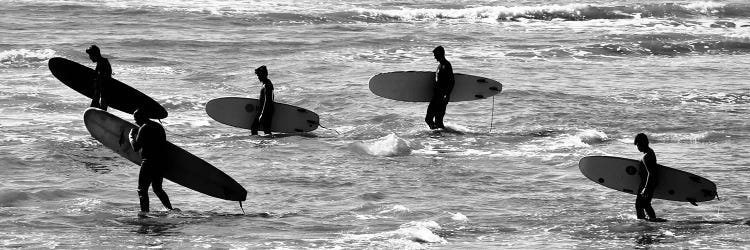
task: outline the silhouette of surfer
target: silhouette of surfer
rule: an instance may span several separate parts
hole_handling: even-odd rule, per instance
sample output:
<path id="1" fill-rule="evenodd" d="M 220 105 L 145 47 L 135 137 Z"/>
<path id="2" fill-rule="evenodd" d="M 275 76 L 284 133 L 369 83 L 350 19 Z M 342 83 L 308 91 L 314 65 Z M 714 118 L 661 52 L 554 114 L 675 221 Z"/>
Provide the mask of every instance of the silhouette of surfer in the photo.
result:
<path id="1" fill-rule="evenodd" d="M 635 202 L 636 214 L 638 219 L 646 219 L 646 213 L 648 216 L 648 221 L 661 222 L 666 220 L 656 217 L 654 210 L 651 205 L 654 190 L 658 184 L 657 173 L 658 169 L 657 160 L 655 153 L 649 146 L 649 141 L 647 135 L 640 133 L 636 135 L 634 142 L 640 152 L 645 153 L 642 159 L 639 173 L 641 180 Z"/>
<path id="2" fill-rule="evenodd" d="M 90 59 L 97 64 L 95 68 L 95 76 L 93 80 L 94 88 L 94 93 L 90 107 L 95 107 L 106 111 L 108 106 L 105 96 L 110 94 L 108 91 L 112 74 L 111 66 L 108 60 L 101 55 L 100 50 L 96 45 L 91 45 L 86 51 Z"/>
<path id="3" fill-rule="evenodd" d="M 425 121 L 430 128 L 431 129 L 445 128 L 443 121 L 445 114 L 447 105 L 449 101 L 451 93 L 455 83 L 452 66 L 449 61 L 445 58 L 445 49 L 441 46 L 437 46 L 433 51 L 435 59 L 440 63 L 436 71 L 435 75 L 434 90 L 432 98 L 428 106 L 426 114 Z"/>
<path id="4" fill-rule="evenodd" d="M 139 197 L 141 212 L 144 213 L 149 212 L 149 201 L 148 192 L 149 186 L 153 186 L 153 190 L 166 209 L 173 210 L 168 196 L 162 187 L 163 177 L 163 167 L 165 160 L 166 136 L 164 128 L 158 123 L 149 119 L 146 113 L 142 110 L 138 109 L 133 114 L 135 120 L 139 128 L 131 130 L 129 135 L 131 145 L 136 152 L 139 152 L 142 159 L 138 180 L 138 188 L 137 192 Z"/>
<path id="5" fill-rule="evenodd" d="M 272 135 L 271 130 L 271 123 L 274 112 L 273 91 L 274 90 L 272 82 L 268 78 L 268 71 L 265 65 L 255 69 L 255 73 L 263 86 L 260 91 L 259 102 L 259 107 L 255 107 L 258 111 L 252 122 L 251 129 L 251 135 L 257 135 L 259 128 L 263 130 L 265 135 Z"/>

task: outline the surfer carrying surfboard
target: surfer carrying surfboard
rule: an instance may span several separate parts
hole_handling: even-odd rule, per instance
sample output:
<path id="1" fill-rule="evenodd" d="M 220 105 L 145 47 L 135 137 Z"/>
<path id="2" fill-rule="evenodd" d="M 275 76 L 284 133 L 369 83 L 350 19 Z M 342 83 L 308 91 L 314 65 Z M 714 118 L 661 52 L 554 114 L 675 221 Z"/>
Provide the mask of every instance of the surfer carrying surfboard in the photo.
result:
<path id="1" fill-rule="evenodd" d="M 635 136 L 634 143 L 640 152 L 645 153 L 641 161 L 641 171 L 637 171 L 640 173 L 641 183 L 638 190 L 635 203 L 637 218 L 640 219 L 646 219 L 645 216 L 647 213 L 649 221 L 664 221 L 656 217 L 654 210 L 651 205 L 653 194 L 658 182 L 656 171 L 658 171 L 657 159 L 654 151 L 649 146 L 649 141 L 647 135 L 640 133 Z"/>
<path id="2" fill-rule="evenodd" d="M 106 111 L 108 106 L 106 99 L 104 97 L 109 94 L 108 92 L 109 84 L 112 75 L 112 71 L 111 66 L 108 60 L 101 55 L 100 50 L 96 45 L 91 45 L 86 51 L 90 59 L 97 64 L 95 68 L 95 75 L 93 80 L 94 88 L 94 93 L 90 107 L 96 107 Z"/>
<path id="3" fill-rule="evenodd" d="M 138 109 L 133 114 L 136 124 L 140 127 L 131 130 L 129 135 L 131 145 L 136 152 L 139 152 L 142 160 L 138 181 L 138 193 L 141 212 L 149 212 L 149 203 L 148 190 L 149 186 L 153 186 L 153 190 L 166 209 L 173 210 L 167 194 L 162 187 L 163 177 L 164 179 L 162 168 L 165 160 L 166 136 L 164 128 L 159 124 L 149 119 L 145 111 Z"/>
<path id="4" fill-rule="evenodd" d="M 265 135 L 272 135 L 271 130 L 271 123 L 274 111 L 273 92 L 273 85 L 268 76 L 268 72 L 266 66 L 264 65 L 255 69 L 255 73 L 263 86 L 260 91 L 258 112 L 254 118 L 251 127 L 251 135 L 257 135 L 259 128 L 263 129 Z"/>
<path id="5" fill-rule="evenodd" d="M 432 98 L 428 106 L 426 114 L 425 121 L 430 128 L 431 129 L 445 128 L 443 121 L 448 103 L 450 100 L 450 96 L 454 86 L 455 82 L 452 66 L 449 61 L 445 57 L 445 49 L 441 46 L 437 46 L 433 51 L 435 59 L 440 63 L 435 73 L 434 90 Z"/>

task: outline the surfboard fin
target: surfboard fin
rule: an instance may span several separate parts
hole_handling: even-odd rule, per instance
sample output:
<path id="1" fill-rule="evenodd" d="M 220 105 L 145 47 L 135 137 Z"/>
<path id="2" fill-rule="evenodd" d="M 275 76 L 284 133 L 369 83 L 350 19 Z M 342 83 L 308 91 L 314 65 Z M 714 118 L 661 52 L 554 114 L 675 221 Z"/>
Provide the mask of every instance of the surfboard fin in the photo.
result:
<path id="1" fill-rule="evenodd" d="M 695 199 L 689 198 L 687 198 L 687 201 L 691 204 L 695 206 L 698 206 Z"/>

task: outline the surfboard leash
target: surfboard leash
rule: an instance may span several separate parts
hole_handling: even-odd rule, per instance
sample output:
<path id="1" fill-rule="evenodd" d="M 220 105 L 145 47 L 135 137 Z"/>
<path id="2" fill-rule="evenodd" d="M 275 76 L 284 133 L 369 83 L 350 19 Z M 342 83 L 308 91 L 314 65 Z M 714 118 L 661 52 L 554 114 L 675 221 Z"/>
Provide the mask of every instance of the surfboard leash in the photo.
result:
<path id="1" fill-rule="evenodd" d="M 312 121 L 313 120 L 308 120 L 309 123 L 315 124 L 320 127 L 327 130 L 331 130 L 335 132 L 339 135 L 341 135 L 341 133 L 334 129 L 330 129 L 322 125 L 318 122 Z"/>
<path id="2" fill-rule="evenodd" d="M 492 95 L 492 99 L 491 114 L 490 128 L 489 129 L 488 134 L 491 133 L 493 127 L 494 119 L 495 98 L 495 96 L 497 95 Z M 495 87 L 491 87 L 490 90 L 497 91 L 499 95 L 501 92 L 502 94 L 502 90 Z"/>
<path id="3" fill-rule="evenodd" d="M 245 214 L 246 216 L 246 214 L 243 207 L 242 202 L 243 201 L 238 201 L 242 212 L 244 216 Z"/>
<path id="4" fill-rule="evenodd" d="M 495 95 L 493 95 L 492 98 L 491 115 L 490 127 L 488 133 L 489 135 L 491 132 L 493 127 L 494 117 L 495 98 Z"/>

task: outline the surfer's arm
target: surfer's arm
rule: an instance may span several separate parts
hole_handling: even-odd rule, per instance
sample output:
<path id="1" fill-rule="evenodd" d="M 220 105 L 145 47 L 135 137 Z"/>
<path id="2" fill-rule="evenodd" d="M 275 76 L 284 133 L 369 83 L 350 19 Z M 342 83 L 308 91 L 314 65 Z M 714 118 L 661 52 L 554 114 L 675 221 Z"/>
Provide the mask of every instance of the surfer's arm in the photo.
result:
<path id="1" fill-rule="evenodd" d="M 650 186 L 651 178 L 651 171 L 650 171 L 648 166 L 645 162 L 643 163 L 645 167 L 644 167 L 646 175 L 644 180 L 645 182 L 645 183 L 642 190 L 640 192 L 641 195 L 645 195 L 647 193 L 646 190 L 649 190 Z"/>
<path id="2" fill-rule="evenodd" d="M 96 72 L 96 78 L 100 81 L 111 78 L 112 74 L 112 70 L 111 65 L 107 59 L 102 59 L 101 61 L 97 63 Z"/>
<path id="3" fill-rule="evenodd" d="M 270 109 L 270 105 L 273 105 L 273 88 L 272 83 L 271 85 L 269 80 L 269 84 L 266 85 L 265 90 L 262 95 L 263 99 L 263 104 L 262 102 L 263 107 L 261 111 L 261 117 L 266 114 L 266 110 Z"/>
<path id="4" fill-rule="evenodd" d="M 656 166 L 655 155 L 648 155 L 648 154 L 644 157 L 643 161 L 644 167 L 646 171 L 645 184 L 642 190 L 641 189 L 641 194 L 650 193 L 653 189 L 654 182 L 656 177 L 654 176 L 655 172 L 654 171 Z"/>
<path id="5" fill-rule="evenodd" d="M 142 139 L 141 135 L 144 133 L 139 133 L 140 128 L 135 128 L 137 129 L 132 129 L 130 135 L 130 141 L 132 146 L 135 151 L 139 151 L 141 149 L 142 145 Z"/>
<path id="6" fill-rule="evenodd" d="M 452 69 L 452 65 L 447 63 L 445 71 L 445 88 L 446 98 L 448 98 L 452 92 L 453 89 L 455 84 L 455 77 Z"/>
<path id="7" fill-rule="evenodd" d="M 436 91 L 441 91 L 438 93 L 441 93 L 445 99 L 449 98 L 454 86 L 454 77 L 452 67 L 450 64 L 441 64 L 436 74 L 436 83 L 435 85 L 437 89 Z"/>
<path id="8" fill-rule="evenodd" d="M 445 95 L 445 100 L 449 102 L 450 96 L 454 87 L 454 80 L 452 75 L 451 75 L 446 84 L 446 88 L 444 93 Z"/>

